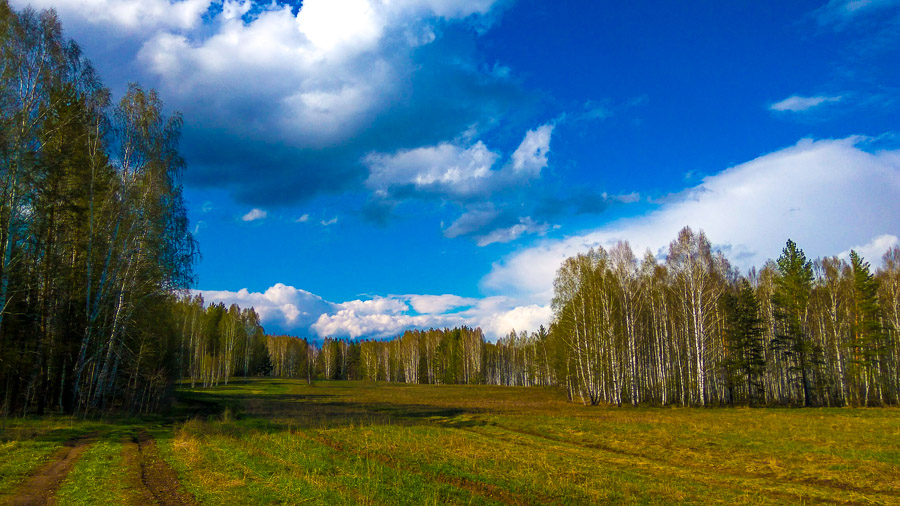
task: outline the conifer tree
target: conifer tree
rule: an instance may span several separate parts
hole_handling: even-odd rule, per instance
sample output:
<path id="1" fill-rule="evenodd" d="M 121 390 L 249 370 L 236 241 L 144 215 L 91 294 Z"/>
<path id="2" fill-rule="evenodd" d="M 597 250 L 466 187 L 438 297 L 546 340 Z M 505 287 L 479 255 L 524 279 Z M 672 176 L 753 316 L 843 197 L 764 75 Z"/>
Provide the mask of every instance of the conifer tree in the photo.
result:
<path id="1" fill-rule="evenodd" d="M 763 401 L 763 389 L 762 376 L 766 368 L 764 344 L 762 340 L 763 332 L 763 322 L 760 316 L 760 308 L 753 289 L 748 280 L 742 279 L 740 289 L 736 294 L 729 294 L 725 300 L 728 330 L 728 358 L 726 364 L 729 374 L 729 378 L 735 388 L 740 380 L 746 388 L 747 401 L 751 406 Z"/>
<path id="2" fill-rule="evenodd" d="M 878 298 L 878 285 L 870 270 L 869 263 L 864 261 L 856 252 L 851 250 L 850 255 L 853 279 L 852 338 L 851 344 L 853 361 L 859 372 L 858 376 L 861 400 L 865 406 L 870 405 L 870 396 L 873 386 L 880 405 L 883 397 L 880 379 L 883 368 L 882 359 L 888 350 L 882 323 Z"/>
<path id="3" fill-rule="evenodd" d="M 804 405 L 809 407 L 812 403 L 812 395 L 811 376 L 814 363 L 816 350 L 808 335 L 807 326 L 807 308 L 811 292 L 813 277 L 812 264 L 792 240 L 788 240 L 782 254 L 776 262 L 777 268 L 773 298 L 774 314 L 776 322 L 776 331 L 773 346 L 789 361 L 785 372 L 789 374 L 799 373 L 800 385 L 803 393 Z"/>

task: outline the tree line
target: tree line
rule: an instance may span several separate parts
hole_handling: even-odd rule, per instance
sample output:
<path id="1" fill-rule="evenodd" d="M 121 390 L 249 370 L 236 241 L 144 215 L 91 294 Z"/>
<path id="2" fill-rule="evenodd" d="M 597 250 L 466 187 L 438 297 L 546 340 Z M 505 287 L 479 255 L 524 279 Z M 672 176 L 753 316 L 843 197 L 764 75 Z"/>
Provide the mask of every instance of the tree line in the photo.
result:
<path id="1" fill-rule="evenodd" d="M 326 338 L 320 343 L 313 343 L 305 339 L 289 336 L 265 336 L 268 356 L 263 366 L 250 373 L 304 379 L 310 382 L 317 380 L 357 380 L 425 384 L 485 384 L 519 386 L 551 386 L 555 384 L 555 372 L 548 347 L 548 334 L 544 328 L 530 335 L 524 331 L 518 334 L 514 331 L 493 343 L 487 341 L 480 328 L 462 327 L 448 329 L 409 330 L 395 338 L 386 340 L 350 340 Z"/>
<path id="2" fill-rule="evenodd" d="M 591 404 L 642 403 L 692 405 L 748 404 L 824 406 L 897 404 L 900 391 L 900 340 L 900 247 L 887 251 L 877 272 L 854 251 L 848 261 L 833 257 L 810 261 L 796 244 L 789 240 L 779 258 L 742 277 L 721 252 L 713 252 L 706 235 L 684 228 L 670 245 L 664 262 L 660 263 L 649 253 L 639 262 L 626 241 L 606 251 L 601 247 L 565 260 L 554 281 L 554 322 L 549 333 L 557 351 L 557 375 L 570 397 Z"/>
<path id="3" fill-rule="evenodd" d="M 188 228 L 180 178 L 185 165 L 178 151 L 181 117 L 166 115 L 157 92 L 132 84 L 116 104 L 77 44 L 63 37 L 60 23 L 53 11 L 12 10 L 6 0 L 0 0 L 0 396 L 0 414 L 55 411 L 86 414 L 115 408 L 145 413 L 165 406 L 179 378 L 204 388 L 227 383 L 232 376 L 264 375 L 316 379 L 349 379 L 430 384 L 480 384 L 564 387 L 570 399 L 590 404 L 607 404 L 896 405 L 900 396 L 900 247 L 887 251 L 877 272 L 854 251 L 847 260 L 831 257 L 812 261 L 790 240 L 779 258 L 742 276 L 702 233 L 683 228 L 661 263 L 649 252 L 639 260 L 626 241 L 564 260 L 554 281 L 553 320 L 547 329 L 511 333 L 491 344 L 477 328 L 411 330 L 385 342 L 326 339 L 318 344 L 294 337 L 266 335 L 253 308 L 204 303 L 202 297 L 187 295 L 198 250 Z"/>
<path id="4" fill-rule="evenodd" d="M 862 405 L 896 405 L 900 399 L 900 246 L 889 249 L 876 272 L 853 250 L 847 260 L 831 257 L 810 261 L 796 243 L 789 240 L 779 258 L 741 276 L 721 252 L 714 251 L 704 233 L 684 228 L 670 245 L 662 262 L 649 252 L 639 261 L 626 241 L 606 250 L 600 247 L 564 260 L 554 280 L 553 319 L 548 329 L 510 334 L 491 344 L 477 328 L 410 330 L 390 340 L 353 342 L 326 338 L 321 346 L 297 345 L 295 362 L 307 365 L 293 369 L 287 376 L 433 384 L 554 385 L 564 387 L 570 399 L 590 404 L 634 404 L 698 406 L 737 404 L 825 406 Z"/>
<path id="5" fill-rule="evenodd" d="M 390 340 L 349 340 L 326 338 L 316 345 L 306 340 L 288 336 L 268 336 L 270 368 L 266 371 L 274 376 L 304 378 L 311 382 L 315 380 L 357 380 L 425 384 L 484 384 L 518 386 L 551 386 L 555 384 L 555 372 L 547 332 L 543 327 L 532 333 L 514 331 L 493 343 L 486 340 L 481 329 L 463 326 L 450 329 L 409 330 Z"/>
<path id="6" fill-rule="evenodd" d="M 60 22 L 53 11 L 12 10 L 6 0 L 0 0 L 0 273 L 0 414 L 57 409 L 70 413 L 87 413 L 114 407 L 137 411 L 154 410 L 167 398 L 178 375 L 177 364 L 181 323 L 174 310 L 177 292 L 190 286 L 196 248 L 188 228 L 180 181 L 184 163 L 177 150 L 182 118 L 165 114 L 158 94 L 133 83 L 116 105 L 76 43 L 63 37 Z"/>

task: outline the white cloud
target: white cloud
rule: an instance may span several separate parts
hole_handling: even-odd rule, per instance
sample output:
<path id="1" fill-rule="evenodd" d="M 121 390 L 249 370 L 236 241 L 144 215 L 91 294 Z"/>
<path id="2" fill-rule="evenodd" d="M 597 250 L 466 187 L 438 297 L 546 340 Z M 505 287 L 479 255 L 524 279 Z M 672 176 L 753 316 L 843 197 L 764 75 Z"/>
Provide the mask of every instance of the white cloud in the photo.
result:
<path id="1" fill-rule="evenodd" d="M 340 49 L 356 52 L 371 49 L 383 34 L 385 22 L 382 16 L 368 0 L 306 0 L 296 18 L 298 29 L 321 52 L 323 57 L 335 54 Z"/>
<path id="2" fill-rule="evenodd" d="M 292 329 L 306 329 L 318 320 L 319 316 L 325 313 L 334 311 L 336 306 L 309 292 L 279 283 L 262 292 L 250 292 L 245 288 L 235 292 L 230 291 L 200 290 L 195 291 L 202 295 L 207 303 L 218 302 L 223 302 L 227 305 L 234 303 L 244 308 L 254 307 L 264 325 L 275 326 L 285 330 Z"/>
<path id="3" fill-rule="evenodd" d="M 500 214 L 491 202 L 486 204 L 473 206 L 473 208 L 468 210 L 459 217 L 448 227 L 443 232 L 445 237 L 452 238 L 472 234 L 490 225 Z"/>
<path id="4" fill-rule="evenodd" d="M 394 1 L 372 0 L 305 0 L 300 8 L 282 3 L 245 0 L 11 0 L 14 7 L 54 8 L 59 12 L 68 32 L 95 51 L 110 57 L 113 75 L 124 66 L 136 67 L 166 98 L 167 104 L 188 114 L 195 127 L 212 127 L 256 140 L 275 141 L 291 147 L 314 148 L 338 145 L 371 125 L 373 118 L 387 109 L 387 100 L 404 93 L 417 66 L 409 63 L 415 48 L 436 40 L 434 26 L 448 19 L 476 23 L 470 16 L 485 18 L 497 0 L 414 0 Z"/>
<path id="5" fill-rule="evenodd" d="M 204 14 L 214 2 L 210 0 L 39 0 L 11 0 L 12 5 L 19 8 L 30 6 L 36 9 L 55 9 L 65 18 L 75 18 L 90 24 L 107 26 L 119 31 L 148 33 L 160 29 L 171 29 L 186 30 L 196 27 Z"/>
<path id="6" fill-rule="evenodd" d="M 863 260 L 869 262 L 871 266 L 876 267 L 880 266 L 882 262 L 882 256 L 891 248 L 900 244 L 900 240 L 897 236 L 889 234 L 884 234 L 873 238 L 869 243 L 850 247 L 837 256 L 849 262 L 851 249 L 861 256 Z"/>
<path id="7" fill-rule="evenodd" d="M 806 97 L 795 95 L 770 105 L 768 109 L 781 112 L 801 112 L 806 111 L 826 103 L 837 102 L 841 100 L 843 96 L 818 96 Z"/>
<path id="8" fill-rule="evenodd" d="M 320 337 L 346 337 L 352 339 L 368 336 L 378 338 L 390 337 L 400 334 L 406 329 L 427 327 L 434 320 L 430 317 L 389 314 L 358 314 L 351 310 L 341 310 L 334 314 L 323 314 L 312 327 Z"/>
<path id="9" fill-rule="evenodd" d="M 303 215 L 296 219 L 295 222 L 298 223 L 303 223 L 308 222 L 310 218 L 309 215 L 310 214 L 303 214 Z"/>
<path id="10" fill-rule="evenodd" d="M 338 304 L 339 310 L 349 311 L 359 315 L 400 314 L 409 310 L 409 306 L 401 300 L 396 298 L 375 296 L 374 298 L 366 300 L 354 300 Z"/>
<path id="11" fill-rule="evenodd" d="M 254 307 L 260 316 L 263 325 L 269 333 L 287 332 L 303 336 L 352 338 L 383 338 L 395 336 L 408 329 L 417 328 L 423 329 L 462 326 L 481 327 L 489 339 L 501 338 L 514 328 L 518 330 L 535 330 L 541 325 L 549 325 L 550 308 L 532 305 L 520 306 L 515 300 L 504 297 L 470 298 L 451 294 L 435 295 L 417 295 L 377 296 L 370 299 L 358 299 L 335 304 L 305 290 L 279 283 L 262 292 L 251 292 L 246 289 L 236 291 L 197 290 L 207 303 L 223 302 L 227 305 L 235 303 L 243 307 Z"/>
<path id="12" fill-rule="evenodd" d="M 322 226 L 326 226 L 325 227 L 333 225 L 337 223 L 338 223 L 338 217 L 336 216 L 331 219 L 327 220 L 323 220 L 320 222 Z"/>
<path id="13" fill-rule="evenodd" d="M 605 192 L 602 194 L 604 198 L 624 204 L 633 203 L 640 201 L 640 194 L 637 192 L 633 192 L 628 194 L 616 195 L 608 196 Z"/>
<path id="14" fill-rule="evenodd" d="M 358 304 L 371 301 L 352 301 L 341 304 L 338 311 L 321 315 L 312 328 L 318 336 L 348 337 L 354 339 L 361 337 L 392 337 L 412 328 L 426 329 L 465 326 L 482 328 L 487 338 L 493 340 L 507 335 L 512 329 L 534 331 L 541 325 L 548 326 L 551 316 L 550 307 L 536 305 L 518 306 L 514 300 L 504 297 L 490 297 L 479 299 L 464 298 L 452 295 L 433 296 L 425 295 L 407 295 L 384 298 L 378 304 L 384 307 L 379 311 L 373 311 L 374 307 L 367 307 L 362 310 L 358 309 Z M 419 307 L 430 311 L 424 314 L 412 315 L 403 300 L 415 300 Z M 385 304 L 384 299 L 395 300 L 394 304 Z M 467 308 L 460 311 L 450 311 L 461 307 Z"/>
<path id="15" fill-rule="evenodd" d="M 542 306 L 533 304 L 531 305 L 516 307 L 508 311 L 499 313 L 492 315 L 482 329 L 486 334 L 495 337 L 501 337 L 507 335 L 512 330 L 519 332 L 523 330 L 530 331 L 535 331 L 542 325 L 547 328 L 552 317 L 552 310 L 549 305 Z"/>
<path id="16" fill-rule="evenodd" d="M 486 234 L 476 238 L 476 244 L 483 247 L 495 243 L 506 243 L 517 239 L 524 234 L 534 234 L 543 235 L 547 232 L 549 225 L 545 223 L 537 223 L 529 217 L 520 218 L 520 222 L 509 227 L 500 228 L 493 230 Z"/>
<path id="17" fill-rule="evenodd" d="M 417 313 L 424 314 L 437 314 L 444 313 L 450 310 L 465 307 L 471 306 L 477 303 L 478 299 L 472 298 L 462 297 L 450 294 L 445 294 L 441 295 L 408 295 L 406 298 L 412 307 Z"/>
<path id="18" fill-rule="evenodd" d="M 222 12 L 221 14 L 222 18 L 228 20 L 240 18 L 249 12 L 252 7 L 252 1 L 248 0 L 237 1 L 233 0 L 224 0 L 222 7 Z"/>
<path id="19" fill-rule="evenodd" d="M 215 124 L 225 124 L 257 139 L 276 139 L 291 146 L 320 148 L 334 145 L 348 139 L 371 123 L 372 118 L 386 107 L 388 99 L 395 96 L 415 69 L 408 64 L 409 51 L 435 37 L 420 37 L 406 47 L 396 46 L 394 33 L 420 29 L 430 33 L 429 24 L 436 19 L 458 19 L 486 12 L 495 2 L 433 1 L 384 2 L 375 0 L 306 0 L 295 15 L 290 5 L 257 3 L 252 19 L 246 21 L 237 14 L 246 12 L 247 3 L 230 3 L 210 22 L 211 30 L 186 33 L 159 31 L 143 43 L 137 58 L 160 78 L 167 96 L 192 107 L 199 103 Z M 250 109 L 253 113 L 253 121 L 246 121 Z"/>
<path id="20" fill-rule="evenodd" d="M 382 195 L 386 194 L 393 188 L 412 186 L 419 190 L 439 194 L 451 198 L 462 199 L 474 196 L 486 196 L 507 186 L 540 177 L 541 170 L 547 166 L 552 125 L 543 125 L 526 133 L 522 142 L 512 154 L 508 164 L 499 169 L 493 169 L 500 155 L 491 150 L 480 140 L 467 146 L 457 143 L 443 142 L 436 145 L 398 151 L 392 154 L 370 153 L 361 160 L 370 170 L 366 185 L 372 191 Z M 467 131 L 461 138 L 470 138 L 473 133 Z"/>
<path id="21" fill-rule="evenodd" d="M 531 234 L 544 235 L 550 227 L 547 223 L 538 223 L 529 216 L 511 219 L 509 215 L 498 210 L 491 202 L 471 206 L 447 228 L 443 230 L 444 237 L 453 238 L 463 236 L 472 236 L 480 248 L 494 243 L 507 243 L 515 240 L 524 234 Z"/>
<path id="22" fill-rule="evenodd" d="M 619 220 L 587 233 L 560 240 L 546 240 L 536 246 L 513 254 L 494 264 L 491 271 L 482 281 L 484 289 L 518 296 L 525 300 L 545 305 L 552 296 L 552 281 L 561 262 L 568 257 L 598 245 L 610 247 L 620 240 L 628 240 L 639 255 L 647 249 L 661 255 L 683 226 L 704 230 L 712 242 L 722 248 L 728 258 L 739 267 L 761 266 L 767 258 L 777 258 L 787 238 L 793 239 L 811 258 L 836 254 L 855 244 L 864 244 L 881 234 L 900 235 L 900 150 L 869 153 L 857 147 L 864 139 L 849 138 L 840 140 L 801 141 L 796 145 L 758 158 L 704 178 L 699 186 L 691 188 L 644 216 Z"/>
<path id="23" fill-rule="evenodd" d="M 366 156 L 362 162 L 369 168 L 369 175 L 365 185 L 372 190 L 385 192 L 392 187 L 411 185 L 417 188 L 457 196 L 463 196 L 484 193 L 490 183 L 491 169 L 498 157 L 497 153 L 491 151 L 479 140 L 472 146 L 464 147 L 448 143 L 442 143 L 432 146 L 400 151 L 392 155 L 373 153 Z"/>
<path id="24" fill-rule="evenodd" d="M 249 222 L 264 219 L 267 217 L 267 212 L 258 208 L 254 208 L 244 215 L 240 218 L 245 222 Z"/>
<path id="25" fill-rule="evenodd" d="M 548 163 L 548 155 L 550 148 L 550 140 L 553 129 L 553 125 L 546 124 L 541 126 L 534 130 L 529 130 L 526 134 L 522 142 L 512 155 L 512 164 L 513 170 L 517 173 L 522 173 L 531 178 L 535 178 L 539 176 L 542 169 L 546 167 Z"/>
<path id="26" fill-rule="evenodd" d="M 202 220 L 198 220 L 192 232 L 193 235 L 195 236 L 199 235 L 201 231 L 207 227 L 207 225 L 206 221 Z"/>

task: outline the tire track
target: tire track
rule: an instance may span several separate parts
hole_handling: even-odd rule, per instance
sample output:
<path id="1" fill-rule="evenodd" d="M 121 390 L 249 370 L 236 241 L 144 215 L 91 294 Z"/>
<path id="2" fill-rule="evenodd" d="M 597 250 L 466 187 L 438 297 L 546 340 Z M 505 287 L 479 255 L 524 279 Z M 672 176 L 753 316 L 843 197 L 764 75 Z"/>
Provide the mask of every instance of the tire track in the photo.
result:
<path id="1" fill-rule="evenodd" d="M 181 487 L 176 473 L 160 456 L 155 440 L 147 434 L 142 432 L 123 445 L 123 456 L 142 498 L 142 504 L 155 504 L 167 506 L 181 506 L 198 504 L 195 498 L 184 491 Z"/>
<path id="2" fill-rule="evenodd" d="M 7 504 L 19 506 L 44 505 L 55 504 L 55 495 L 65 479 L 83 453 L 88 449 L 93 442 L 93 437 L 89 436 L 71 440 L 63 443 L 63 447 L 56 451 L 49 462 L 41 467 L 28 478 L 8 500 Z"/>
<path id="3" fill-rule="evenodd" d="M 563 446 L 597 452 L 595 458 L 609 465 L 629 467 L 632 471 L 650 478 L 646 473 L 652 468 L 676 479 L 687 479 L 718 486 L 727 486 L 734 480 L 746 480 L 753 483 L 759 493 L 790 501 L 798 500 L 831 503 L 859 503 L 858 499 L 846 498 L 838 499 L 818 496 L 813 492 L 820 492 L 822 486 L 835 492 L 851 492 L 864 496 L 866 502 L 873 500 L 886 503 L 895 503 L 898 493 L 888 490 L 879 490 L 851 485 L 834 483 L 823 479 L 797 479 L 765 474 L 734 472 L 736 471 L 708 467 L 703 465 L 674 461 L 625 450 L 598 443 L 585 443 L 572 441 L 538 432 L 509 427 L 494 423 L 489 426 L 509 433 L 555 443 Z M 806 497 L 798 496 L 799 491 L 786 491 L 781 488 L 785 485 L 795 485 L 808 488 Z M 462 428 L 464 430 L 499 440 L 505 440 L 505 438 L 472 428 Z M 609 458 L 600 458 L 600 452 L 613 456 Z"/>

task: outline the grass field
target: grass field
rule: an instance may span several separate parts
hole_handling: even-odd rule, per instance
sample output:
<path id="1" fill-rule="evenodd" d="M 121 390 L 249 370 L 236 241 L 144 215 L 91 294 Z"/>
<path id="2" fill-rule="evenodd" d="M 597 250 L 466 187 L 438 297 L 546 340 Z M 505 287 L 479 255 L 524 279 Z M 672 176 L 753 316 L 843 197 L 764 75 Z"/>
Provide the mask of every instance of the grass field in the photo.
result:
<path id="1" fill-rule="evenodd" d="M 83 421 L 57 417 L 7 420 L 0 439 L 0 502 L 55 498 L 60 504 L 145 503 L 191 504 L 323 503 L 327 504 L 654 503 L 796 503 L 805 502 L 900 503 L 900 409 L 723 409 L 586 407 L 566 402 L 559 391 L 550 389 L 474 386 L 426 386 L 323 381 L 308 387 L 304 382 L 255 378 L 208 390 L 182 390 L 173 416 L 129 420 Z"/>

